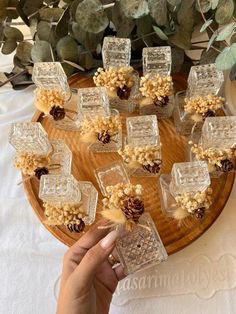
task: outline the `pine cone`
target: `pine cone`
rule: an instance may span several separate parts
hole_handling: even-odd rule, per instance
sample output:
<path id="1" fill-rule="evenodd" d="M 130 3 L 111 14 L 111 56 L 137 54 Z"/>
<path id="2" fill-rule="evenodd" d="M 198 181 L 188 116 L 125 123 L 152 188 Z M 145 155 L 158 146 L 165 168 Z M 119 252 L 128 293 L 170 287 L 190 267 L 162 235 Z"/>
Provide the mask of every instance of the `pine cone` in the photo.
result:
<path id="1" fill-rule="evenodd" d="M 120 86 L 117 90 L 117 96 L 122 100 L 128 100 L 130 96 L 131 90 L 132 89 L 126 86 L 128 85 L 124 85 L 121 89 Z"/>
<path id="2" fill-rule="evenodd" d="M 50 115 L 52 115 L 54 120 L 56 121 L 61 120 L 65 118 L 65 109 L 61 107 L 57 106 L 53 106 L 50 111 L 50 113 L 49 111 Z"/>
<path id="3" fill-rule="evenodd" d="M 201 207 L 201 208 L 196 209 L 193 214 L 194 217 L 198 219 L 202 219 L 205 215 L 205 207 Z"/>
<path id="4" fill-rule="evenodd" d="M 85 227 L 85 225 L 84 221 L 80 218 L 79 219 L 79 223 L 71 223 L 67 224 L 66 228 L 67 226 L 67 228 L 70 232 L 74 232 L 79 233 L 83 231 Z"/>
<path id="5" fill-rule="evenodd" d="M 214 111 L 210 110 L 209 110 L 203 114 L 203 119 L 204 119 L 208 117 L 215 117 L 216 115 L 216 113 Z"/>
<path id="6" fill-rule="evenodd" d="M 153 101 L 153 103 L 155 106 L 164 107 L 167 105 L 168 105 L 169 99 L 169 97 L 167 96 L 163 97 L 162 96 L 161 100 L 157 99 Z"/>
<path id="7" fill-rule="evenodd" d="M 43 175 L 47 175 L 49 172 L 49 170 L 45 167 L 39 167 L 35 169 L 34 172 L 36 177 L 40 180 L 41 176 Z"/>
<path id="8" fill-rule="evenodd" d="M 103 131 L 103 132 L 98 134 L 98 140 L 102 142 L 103 144 L 107 144 L 111 141 L 111 137 L 109 133 L 107 132 L 109 131 Z"/>
<path id="9" fill-rule="evenodd" d="M 150 166 L 152 165 L 144 165 L 142 166 L 144 170 L 149 171 L 147 172 L 152 173 L 156 174 L 159 173 L 160 169 L 161 162 L 157 163 L 158 162 L 154 162 L 154 165 Z"/>
<path id="10" fill-rule="evenodd" d="M 225 159 L 221 161 L 221 166 L 216 165 L 216 170 L 226 172 L 228 172 L 234 169 L 234 166 L 232 162 L 228 159 Z"/>
<path id="11" fill-rule="evenodd" d="M 139 199 L 134 197 L 130 197 L 129 199 L 125 201 L 123 206 L 122 209 L 123 212 L 128 220 L 130 219 L 137 223 L 141 215 L 143 214 L 144 210 L 144 206 L 143 202 Z"/>

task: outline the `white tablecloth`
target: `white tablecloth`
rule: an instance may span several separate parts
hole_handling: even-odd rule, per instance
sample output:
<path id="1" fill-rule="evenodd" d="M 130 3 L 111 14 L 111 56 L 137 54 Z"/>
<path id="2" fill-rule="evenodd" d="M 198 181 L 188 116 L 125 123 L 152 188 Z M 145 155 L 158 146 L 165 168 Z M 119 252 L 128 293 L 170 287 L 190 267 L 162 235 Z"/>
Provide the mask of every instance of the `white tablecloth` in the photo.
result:
<path id="1" fill-rule="evenodd" d="M 16 185 L 20 180 L 20 173 L 15 170 L 12 165 L 12 158 L 14 151 L 8 143 L 9 126 L 12 122 L 29 121 L 34 113 L 33 102 L 33 86 L 21 91 L 13 91 L 10 86 L 0 88 L 0 173 L 1 177 L 0 200 L 0 281 L 1 285 L 0 294 L 0 314 L 55 314 L 56 298 L 60 273 L 61 261 L 66 248 L 48 232 L 38 220 L 31 208 L 24 193 L 22 185 Z M 236 243 L 235 239 L 236 231 L 236 214 L 235 205 L 236 191 L 235 186 L 229 200 L 223 212 L 212 227 L 199 239 L 183 250 L 169 257 L 168 261 L 158 266 L 136 274 L 125 279 L 120 283 L 112 302 L 110 313 L 115 314 L 142 314 L 146 313 L 181 314 L 202 313 L 206 314 L 236 313 L 236 300 L 235 296 L 236 278 Z M 11 57 L 0 56 L 1 71 L 11 70 Z"/>

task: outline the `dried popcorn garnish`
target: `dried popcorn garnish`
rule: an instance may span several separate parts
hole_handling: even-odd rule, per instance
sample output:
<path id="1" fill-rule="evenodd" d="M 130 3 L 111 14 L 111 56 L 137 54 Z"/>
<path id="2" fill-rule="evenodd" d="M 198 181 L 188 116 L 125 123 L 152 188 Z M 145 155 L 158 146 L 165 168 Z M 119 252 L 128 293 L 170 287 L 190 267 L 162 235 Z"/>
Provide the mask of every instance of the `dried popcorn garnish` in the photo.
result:
<path id="1" fill-rule="evenodd" d="M 209 95 L 205 96 L 199 96 L 185 99 L 185 104 L 184 109 L 187 113 L 191 114 L 192 119 L 197 122 L 201 121 L 205 118 L 209 116 L 215 116 L 218 109 L 222 108 L 223 104 L 225 100 L 223 97 L 214 96 L 212 95 Z"/>
<path id="2" fill-rule="evenodd" d="M 64 107 L 65 101 L 65 95 L 62 90 L 58 89 L 48 89 L 36 88 L 35 93 L 35 105 L 37 109 L 46 114 L 49 114 L 52 108 L 52 107 L 56 106 L 62 108 Z"/>
<path id="3" fill-rule="evenodd" d="M 106 190 L 109 194 L 109 196 L 103 199 L 103 210 L 101 213 L 103 217 L 111 221 L 113 226 L 120 224 L 125 225 L 127 230 L 131 231 L 134 225 L 137 224 L 140 217 L 144 211 L 144 205 L 142 201 L 142 186 L 138 185 L 126 184 L 121 183 L 114 186 L 108 186 Z"/>

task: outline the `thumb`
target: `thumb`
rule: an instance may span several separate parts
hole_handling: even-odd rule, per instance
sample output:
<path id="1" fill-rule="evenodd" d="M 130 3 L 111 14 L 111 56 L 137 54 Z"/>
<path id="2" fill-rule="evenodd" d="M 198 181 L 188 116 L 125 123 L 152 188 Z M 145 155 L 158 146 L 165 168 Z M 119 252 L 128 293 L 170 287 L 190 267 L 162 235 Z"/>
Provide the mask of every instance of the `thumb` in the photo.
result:
<path id="1" fill-rule="evenodd" d="M 74 272 L 73 276 L 77 282 L 77 288 L 89 288 L 93 280 L 95 274 L 99 266 L 108 258 L 109 254 L 114 250 L 115 242 L 118 236 L 118 232 L 115 230 L 113 230 L 103 238 L 103 239 L 90 249 L 87 252 L 80 263 L 76 268 Z"/>

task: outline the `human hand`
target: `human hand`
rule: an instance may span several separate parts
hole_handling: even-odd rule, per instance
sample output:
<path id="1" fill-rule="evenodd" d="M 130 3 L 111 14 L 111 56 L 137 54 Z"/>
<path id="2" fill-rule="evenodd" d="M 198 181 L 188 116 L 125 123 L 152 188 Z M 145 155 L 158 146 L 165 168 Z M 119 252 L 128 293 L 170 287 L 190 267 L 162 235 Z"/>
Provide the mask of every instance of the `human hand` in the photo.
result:
<path id="1" fill-rule="evenodd" d="M 114 270 L 108 260 L 108 258 L 114 248 L 118 233 L 114 230 L 109 233 L 107 229 L 98 229 L 98 224 L 93 227 L 74 244 L 66 253 L 64 257 L 60 291 L 57 310 L 57 314 L 106 314 L 109 312 L 109 308 L 112 297 L 118 283 L 124 276 L 123 271 L 121 266 L 117 266 Z"/>

